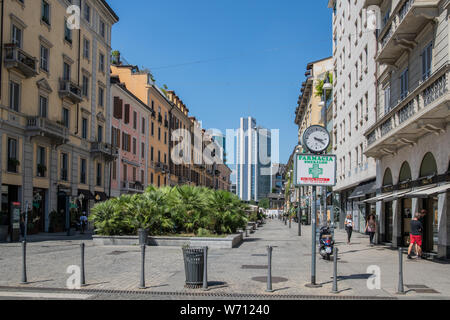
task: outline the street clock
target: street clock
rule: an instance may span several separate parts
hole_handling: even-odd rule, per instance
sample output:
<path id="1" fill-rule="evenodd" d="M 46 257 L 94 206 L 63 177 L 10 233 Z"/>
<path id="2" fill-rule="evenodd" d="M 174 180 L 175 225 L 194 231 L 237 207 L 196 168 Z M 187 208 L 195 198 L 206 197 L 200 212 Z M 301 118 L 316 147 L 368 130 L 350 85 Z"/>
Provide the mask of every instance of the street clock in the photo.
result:
<path id="1" fill-rule="evenodd" d="M 318 125 L 314 125 L 306 129 L 303 135 L 303 143 L 310 152 L 317 154 L 321 153 L 327 150 L 329 146 L 331 141 L 329 133 L 326 128 Z"/>

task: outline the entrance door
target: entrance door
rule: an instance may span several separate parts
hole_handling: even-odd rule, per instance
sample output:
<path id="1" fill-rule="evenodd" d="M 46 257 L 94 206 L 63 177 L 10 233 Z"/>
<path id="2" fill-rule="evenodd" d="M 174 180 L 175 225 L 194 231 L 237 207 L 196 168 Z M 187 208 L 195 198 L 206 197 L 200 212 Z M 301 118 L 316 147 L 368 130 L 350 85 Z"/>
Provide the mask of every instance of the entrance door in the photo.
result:
<path id="1" fill-rule="evenodd" d="M 423 225 L 423 248 L 422 248 L 424 252 L 430 252 L 434 251 L 437 252 L 437 247 L 438 239 L 434 240 L 434 234 L 436 233 L 437 238 L 437 225 L 438 227 L 437 218 L 437 198 L 428 198 L 426 199 L 422 199 L 422 208 L 428 211 L 426 215 L 421 221 Z"/>
<path id="2" fill-rule="evenodd" d="M 410 232 L 411 230 L 410 225 L 412 217 L 412 199 L 402 199 L 401 201 L 402 227 L 402 245 L 406 247 L 408 247 L 410 243 Z"/>
<path id="3" fill-rule="evenodd" d="M 45 232 L 45 214 L 46 198 L 45 200 L 46 193 L 44 189 L 35 189 L 33 195 L 33 204 L 32 202 L 33 217 L 35 217 L 36 221 L 38 224 L 38 232 Z"/>
<path id="4" fill-rule="evenodd" d="M 57 206 L 58 212 L 62 213 L 64 215 L 65 219 L 65 229 L 66 231 L 69 226 L 70 228 L 70 221 L 68 221 L 68 198 L 65 192 L 58 192 L 58 197 Z"/>
<path id="5" fill-rule="evenodd" d="M 393 217 L 392 206 L 392 202 L 386 202 L 385 205 L 385 214 L 384 212 L 385 218 L 385 242 L 390 243 L 392 243 L 393 237 Z"/>

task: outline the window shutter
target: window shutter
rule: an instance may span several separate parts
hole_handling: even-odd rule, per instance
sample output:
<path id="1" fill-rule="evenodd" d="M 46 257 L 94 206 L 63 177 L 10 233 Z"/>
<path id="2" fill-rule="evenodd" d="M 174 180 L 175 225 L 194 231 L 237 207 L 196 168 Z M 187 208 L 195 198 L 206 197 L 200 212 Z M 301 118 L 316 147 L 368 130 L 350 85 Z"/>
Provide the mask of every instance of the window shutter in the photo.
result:
<path id="1" fill-rule="evenodd" d="M 125 104 L 125 110 L 124 121 L 127 125 L 130 121 L 130 106 L 129 104 Z"/>
<path id="2" fill-rule="evenodd" d="M 131 150 L 131 135 L 127 135 L 128 137 L 128 150 L 126 151 L 130 152 Z"/>
<path id="3" fill-rule="evenodd" d="M 114 97 L 114 117 L 117 119 L 122 119 L 122 107 L 123 101 L 118 97 Z"/>
<path id="4" fill-rule="evenodd" d="M 116 140 L 117 144 L 117 148 L 120 148 L 121 146 L 121 133 L 120 129 L 117 129 Z"/>

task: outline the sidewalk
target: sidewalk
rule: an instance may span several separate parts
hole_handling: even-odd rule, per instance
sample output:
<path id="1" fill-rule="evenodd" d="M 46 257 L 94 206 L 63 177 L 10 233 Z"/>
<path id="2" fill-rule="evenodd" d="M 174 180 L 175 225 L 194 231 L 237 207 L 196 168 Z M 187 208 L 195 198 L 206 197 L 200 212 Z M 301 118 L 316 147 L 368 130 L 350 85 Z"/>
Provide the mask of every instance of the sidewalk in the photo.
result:
<path id="1" fill-rule="evenodd" d="M 208 259 L 208 277 L 211 294 L 265 294 L 267 269 L 267 245 L 274 246 L 272 269 L 274 295 L 331 295 L 333 263 L 323 260 L 318 254 L 316 276 L 317 282 L 323 287 L 312 289 L 304 286 L 310 282 L 311 250 L 311 227 L 302 226 L 303 237 L 297 237 L 297 224 L 293 223 L 291 229 L 279 220 L 268 220 L 266 224 L 244 241 L 237 249 L 210 249 Z M 337 230 L 336 235 L 337 245 L 340 251 L 339 258 L 338 273 L 340 277 L 338 282 L 339 296 L 415 298 L 421 297 L 439 299 L 450 298 L 450 267 L 445 263 L 404 259 L 404 274 L 405 291 L 409 290 L 405 285 L 426 286 L 439 292 L 438 294 L 409 292 L 404 296 L 396 295 L 398 279 L 398 251 L 381 246 L 370 247 L 368 237 L 354 233 L 352 246 L 346 245 L 346 233 Z M 0 266 L 2 270 L 0 286 L 50 288 L 65 288 L 69 276 L 66 272 L 68 266 L 80 264 L 80 239 L 57 241 L 48 239 L 44 242 L 33 242 L 28 245 L 27 250 L 28 285 L 20 286 L 21 274 L 21 244 L 0 244 Z M 86 273 L 87 289 L 108 290 L 137 290 L 140 273 L 140 247 L 104 247 L 94 246 L 92 240 L 86 240 Z M 159 247 L 148 247 L 146 254 L 146 282 L 149 292 L 199 292 L 184 288 L 185 275 L 181 248 Z M 381 273 L 381 290 L 369 290 L 366 283 L 369 276 L 367 268 L 373 265 L 379 266 Z"/>

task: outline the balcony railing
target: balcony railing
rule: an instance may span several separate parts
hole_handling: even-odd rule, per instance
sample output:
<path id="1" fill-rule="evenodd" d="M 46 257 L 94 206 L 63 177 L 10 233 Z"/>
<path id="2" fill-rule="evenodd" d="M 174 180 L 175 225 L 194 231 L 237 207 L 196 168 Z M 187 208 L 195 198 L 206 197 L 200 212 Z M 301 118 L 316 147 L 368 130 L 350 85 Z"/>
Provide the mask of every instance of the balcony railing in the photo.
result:
<path id="1" fill-rule="evenodd" d="M 98 142 L 93 142 L 91 146 L 91 152 L 94 154 L 98 154 L 102 155 L 110 161 L 117 159 L 119 153 L 118 148 L 108 143 Z"/>
<path id="2" fill-rule="evenodd" d="M 62 144 L 66 142 L 68 138 L 69 130 L 65 127 L 57 123 L 46 118 L 38 117 L 28 117 L 27 119 L 26 132 L 27 136 L 31 137 L 36 136 L 44 136 L 49 138 L 58 144 Z"/>
<path id="3" fill-rule="evenodd" d="M 61 98 L 67 98 L 73 102 L 75 104 L 79 103 L 83 101 L 82 94 L 82 90 L 80 86 L 70 80 L 60 79 L 60 83 L 59 92 Z"/>
<path id="4" fill-rule="evenodd" d="M 156 162 L 155 166 L 155 170 L 156 172 L 167 173 L 169 171 L 169 167 L 165 164 L 161 162 Z"/>
<path id="5" fill-rule="evenodd" d="M 412 138 L 404 139 L 403 136 L 416 136 L 418 135 L 413 133 L 419 127 L 416 126 L 405 131 L 402 137 L 396 137 L 396 139 L 390 139 L 393 134 L 402 134 L 401 130 L 422 118 L 417 118 L 415 115 L 427 113 L 423 119 L 438 121 L 446 117 L 436 112 L 438 107 L 442 105 L 441 103 L 433 105 L 434 102 L 444 96 L 448 93 L 448 79 L 450 75 L 450 61 L 435 72 L 426 80 L 419 83 L 406 98 L 400 100 L 398 104 L 392 108 L 383 116 L 365 133 L 368 145 L 368 155 L 373 155 L 384 147 L 394 144 L 403 139 L 412 143 Z M 430 113 L 432 107 L 433 112 Z"/>
<path id="6" fill-rule="evenodd" d="M 20 71 L 26 78 L 30 78 L 35 76 L 38 74 L 37 69 L 37 59 L 18 47 L 16 44 L 5 44 L 5 60 L 4 58 L 6 68 L 14 68 Z"/>
<path id="7" fill-rule="evenodd" d="M 134 182 L 126 181 L 122 181 L 121 186 L 121 191 L 125 192 L 136 193 L 141 193 L 144 191 L 144 187 L 141 182 L 138 181 Z"/>

